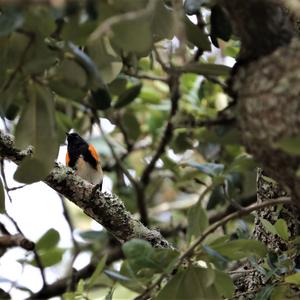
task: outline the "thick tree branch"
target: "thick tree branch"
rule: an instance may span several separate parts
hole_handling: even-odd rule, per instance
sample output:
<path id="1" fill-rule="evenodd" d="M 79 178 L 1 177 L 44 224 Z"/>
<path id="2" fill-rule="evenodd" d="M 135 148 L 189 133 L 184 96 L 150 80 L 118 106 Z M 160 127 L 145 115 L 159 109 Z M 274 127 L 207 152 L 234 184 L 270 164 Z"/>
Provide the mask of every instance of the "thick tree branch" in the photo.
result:
<path id="1" fill-rule="evenodd" d="M 276 0 L 250 0 L 246 1 L 234 0 L 219 0 L 219 2 L 226 10 L 230 17 L 236 35 L 240 37 L 242 43 L 239 58 L 243 60 L 249 60 L 256 59 L 262 56 L 269 54 L 279 47 L 286 45 L 290 42 L 295 33 L 292 23 L 287 15 L 282 8 L 280 1 Z"/>
<path id="2" fill-rule="evenodd" d="M 63 195 L 84 211 L 89 216 L 102 225 L 121 242 L 125 242 L 133 238 L 143 239 L 150 242 L 155 247 L 170 247 L 169 243 L 163 238 L 159 232 L 147 228 L 140 222 L 132 217 L 130 213 L 126 210 L 122 201 L 115 195 L 110 194 L 106 192 L 94 191 L 94 186 L 75 175 L 72 169 L 57 164 L 44 181 L 47 184 L 55 190 Z M 10 159 L 17 163 L 27 155 L 13 148 L 13 141 L 11 136 L 6 135 L 0 130 L 0 156 L 6 158 Z"/>
<path id="3" fill-rule="evenodd" d="M 14 235 L 4 235 L 0 237 L 0 247 L 3 248 L 16 247 L 20 247 L 26 250 L 30 251 L 34 249 L 34 243 L 26 238 L 20 234 L 16 234 Z"/>

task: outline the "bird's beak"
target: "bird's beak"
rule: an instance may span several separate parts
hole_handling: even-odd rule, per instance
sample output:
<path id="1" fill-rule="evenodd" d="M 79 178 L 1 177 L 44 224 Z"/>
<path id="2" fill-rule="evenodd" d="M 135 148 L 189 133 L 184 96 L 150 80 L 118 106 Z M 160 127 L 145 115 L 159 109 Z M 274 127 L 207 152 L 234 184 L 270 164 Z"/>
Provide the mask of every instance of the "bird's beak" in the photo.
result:
<path id="1" fill-rule="evenodd" d="M 66 131 L 65 133 L 68 138 L 69 134 L 68 131 L 67 133 Z"/>

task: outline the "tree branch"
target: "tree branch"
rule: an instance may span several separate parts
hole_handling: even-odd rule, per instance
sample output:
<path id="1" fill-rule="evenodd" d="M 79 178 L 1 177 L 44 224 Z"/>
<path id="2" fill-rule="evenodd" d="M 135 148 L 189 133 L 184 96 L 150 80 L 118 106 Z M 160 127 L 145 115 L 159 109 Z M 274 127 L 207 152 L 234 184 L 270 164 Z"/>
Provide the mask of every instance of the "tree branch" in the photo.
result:
<path id="1" fill-rule="evenodd" d="M 110 194 L 106 192 L 102 194 L 99 190 L 94 191 L 94 186 L 75 175 L 73 170 L 56 163 L 54 168 L 44 181 L 48 185 L 58 192 L 66 197 L 76 205 L 82 209 L 86 214 L 102 225 L 121 242 L 125 242 L 131 239 L 136 238 L 143 239 L 150 242 L 155 247 L 171 247 L 168 242 L 163 238 L 159 232 L 147 228 L 140 222 L 132 217 L 130 213 L 126 210 L 122 201 L 115 195 Z M 13 141 L 11 136 L 6 135 L 0 130 L 0 156 L 9 158 L 18 164 L 26 155 L 18 150 L 13 148 Z"/>
<path id="2" fill-rule="evenodd" d="M 292 205 L 293 203 L 290 197 L 279 197 L 281 198 L 271 199 L 268 201 L 262 203 L 250 205 L 251 206 L 246 207 L 242 210 L 240 210 L 228 215 L 222 219 L 215 223 L 209 226 L 191 245 L 185 252 L 181 254 L 177 261 L 173 271 L 177 269 L 187 258 L 191 257 L 194 253 L 195 249 L 203 242 L 208 235 L 212 233 L 218 228 L 225 225 L 230 221 L 241 217 L 249 214 L 254 211 L 279 204 L 285 204 Z M 149 299 L 149 295 L 153 289 L 160 285 L 163 280 L 169 274 L 163 273 L 155 282 L 144 291 L 144 293 L 137 297 L 136 300 L 144 300 Z"/>
<path id="3" fill-rule="evenodd" d="M 173 118 L 175 115 L 177 111 L 178 107 L 178 102 L 180 97 L 179 84 L 179 79 L 177 75 L 171 75 L 171 77 L 169 81 L 169 85 L 171 93 L 171 108 L 167 124 L 165 128 L 164 132 L 159 145 L 155 153 L 150 162 L 144 170 L 140 180 L 143 185 L 147 185 L 149 182 L 150 176 L 155 167 L 155 165 L 158 160 L 164 152 L 167 144 L 169 143 L 172 137 L 173 129 Z"/>
<path id="4" fill-rule="evenodd" d="M 28 251 L 30 251 L 34 249 L 35 245 L 33 242 L 27 239 L 23 236 L 20 234 L 16 234 L 14 235 L 4 235 L 0 237 L 0 247 L 3 248 L 16 247 L 20 247 Z"/>
<path id="5" fill-rule="evenodd" d="M 27 300 L 40 299 L 48 299 L 57 296 L 59 296 L 66 292 L 70 282 L 71 278 L 67 277 L 60 279 L 50 285 L 46 286 L 36 293 L 30 296 Z M 91 262 L 85 267 L 77 272 L 75 278 L 75 283 L 79 282 L 80 279 L 85 279 L 90 278 L 95 270 L 97 265 L 95 262 Z M 106 266 L 110 266 L 113 262 L 123 258 L 123 254 L 120 247 L 117 247 L 109 251 L 109 255 L 106 261 Z"/>

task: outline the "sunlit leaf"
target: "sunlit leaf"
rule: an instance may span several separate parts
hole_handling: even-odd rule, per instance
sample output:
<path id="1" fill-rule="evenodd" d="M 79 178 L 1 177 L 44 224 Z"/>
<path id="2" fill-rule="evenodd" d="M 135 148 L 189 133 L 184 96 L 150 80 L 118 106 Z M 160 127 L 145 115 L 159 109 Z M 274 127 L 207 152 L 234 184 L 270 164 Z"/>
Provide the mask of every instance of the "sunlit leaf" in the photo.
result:
<path id="1" fill-rule="evenodd" d="M 261 218 L 260 219 L 260 220 L 264 227 L 266 231 L 273 234 L 273 235 L 277 234 L 277 230 L 276 229 L 268 220 Z"/>
<path id="2" fill-rule="evenodd" d="M 106 255 L 104 256 L 103 256 L 97 265 L 97 266 L 91 277 L 89 278 L 87 288 L 90 289 L 91 289 L 96 282 L 96 281 L 102 272 L 103 272 L 105 265 L 107 257 Z"/>
<path id="3" fill-rule="evenodd" d="M 274 225 L 274 227 L 279 236 L 283 239 L 287 241 L 289 240 L 289 232 L 287 224 L 285 220 L 283 219 L 278 219 Z"/>
<path id="4" fill-rule="evenodd" d="M 299 285 L 300 285 L 300 273 L 296 273 L 291 275 L 286 276 L 284 280 L 285 280 L 285 282 L 294 284 Z"/>
<path id="5" fill-rule="evenodd" d="M 205 210 L 202 206 L 202 205 L 201 201 L 198 201 L 195 205 L 190 208 L 188 214 L 188 224 L 187 233 L 189 240 L 198 236 L 207 228 L 208 224 L 208 218 Z"/>
<path id="6" fill-rule="evenodd" d="M 53 248 L 48 251 L 43 252 L 39 255 L 41 263 L 44 267 L 49 267 L 57 264 L 60 262 L 61 262 L 63 255 L 65 251 L 64 249 L 57 248 Z M 37 265 L 34 259 L 29 263 L 35 266 L 37 266 Z"/>
<path id="7" fill-rule="evenodd" d="M 35 247 L 38 251 L 43 250 L 48 250 L 52 248 L 56 247 L 60 239 L 60 235 L 58 231 L 52 228 L 53 229 L 49 229 L 36 243 L 36 245 Z"/>
<path id="8" fill-rule="evenodd" d="M 227 241 L 226 243 L 211 247 L 222 255 L 232 260 L 237 260 L 248 257 L 253 256 L 262 257 L 266 255 L 267 253 L 267 248 L 264 244 L 259 241 L 255 240 L 250 240 L 241 239 L 237 240 Z"/>

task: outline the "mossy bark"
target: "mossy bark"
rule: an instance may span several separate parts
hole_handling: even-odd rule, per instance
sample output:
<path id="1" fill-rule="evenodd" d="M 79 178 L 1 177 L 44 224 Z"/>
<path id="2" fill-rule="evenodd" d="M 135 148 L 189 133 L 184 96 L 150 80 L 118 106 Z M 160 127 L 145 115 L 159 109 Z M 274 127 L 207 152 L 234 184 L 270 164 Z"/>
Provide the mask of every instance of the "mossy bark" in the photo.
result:
<path id="1" fill-rule="evenodd" d="M 143 225 L 140 221 L 132 217 L 130 213 L 126 209 L 122 201 L 115 195 L 106 192 L 104 193 L 94 189 L 93 185 L 83 180 L 78 176 L 75 175 L 73 170 L 57 163 L 53 169 L 44 181 L 48 185 L 71 201 L 83 210 L 89 216 L 102 225 L 122 243 L 134 238 L 144 239 L 149 242 L 155 247 L 171 247 L 166 239 L 164 239 L 158 231 L 149 229 Z M 13 137 L 5 134 L 0 131 L 0 157 L 9 159 L 17 163 L 30 154 L 30 150 L 26 151 L 20 151 L 14 148 Z"/>

